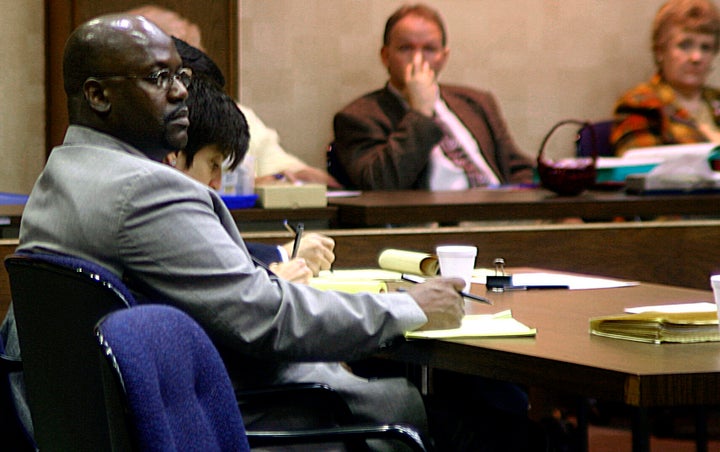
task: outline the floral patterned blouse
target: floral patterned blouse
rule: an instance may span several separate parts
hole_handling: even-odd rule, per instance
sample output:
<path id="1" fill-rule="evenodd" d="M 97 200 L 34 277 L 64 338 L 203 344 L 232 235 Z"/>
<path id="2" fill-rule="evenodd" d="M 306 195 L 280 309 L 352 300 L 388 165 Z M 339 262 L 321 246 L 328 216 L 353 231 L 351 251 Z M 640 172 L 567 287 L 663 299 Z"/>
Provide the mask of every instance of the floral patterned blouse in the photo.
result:
<path id="1" fill-rule="evenodd" d="M 673 144 L 686 144 L 710 141 L 698 128 L 696 119 L 685 109 L 675 104 L 675 91 L 656 74 L 650 81 L 637 86 L 622 96 L 616 104 L 614 115 L 615 123 L 609 140 L 617 156 L 628 150 L 632 148 Z M 702 94 L 717 128 L 720 126 L 720 91 L 706 86 Z"/>

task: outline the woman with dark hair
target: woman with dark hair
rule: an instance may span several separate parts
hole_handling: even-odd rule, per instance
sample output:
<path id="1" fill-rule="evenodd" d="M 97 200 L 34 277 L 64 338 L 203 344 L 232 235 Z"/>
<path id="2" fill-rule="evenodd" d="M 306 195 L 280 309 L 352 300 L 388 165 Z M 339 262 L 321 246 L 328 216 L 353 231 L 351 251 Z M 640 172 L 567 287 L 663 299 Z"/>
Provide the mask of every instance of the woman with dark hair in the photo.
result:
<path id="1" fill-rule="evenodd" d="M 217 190 L 220 188 L 223 163 L 226 159 L 231 170 L 242 162 L 248 148 L 249 135 L 247 122 L 233 99 L 228 95 L 211 79 L 200 72 L 193 72 L 193 82 L 188 89 L 189 94 L 186 102 L 188 106 L 190 125 L 188 129 L 188 139 L 186 147 L 181 151 L 170 153 L 165 161 L 196 180 Z M 309 233 L 304 235 L 300 244 L 299 257 L 285 260 L 292 252 L 293 242 L 286 243 L 281 247 L 277 247 L 246 242 L 250 253 L 256 258 L 263 262 L 277 275 L 287 280 L 299 283 L 307 283 L 312 276 L 321 270 L 329 268 L 334 259 L 334 241 L 329 237 L 315 233 Z"/>

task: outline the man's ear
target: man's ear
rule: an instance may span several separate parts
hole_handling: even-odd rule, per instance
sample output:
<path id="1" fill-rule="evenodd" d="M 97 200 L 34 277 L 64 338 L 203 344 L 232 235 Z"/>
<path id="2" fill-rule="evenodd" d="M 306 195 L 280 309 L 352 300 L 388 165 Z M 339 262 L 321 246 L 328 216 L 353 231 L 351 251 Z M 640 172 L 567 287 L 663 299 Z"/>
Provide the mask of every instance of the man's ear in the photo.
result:
<path id="1" fill-rule="evenodd" d="M 83 90 L 85 98 L 92 109 L 100 113 L 109 113 L 111 106 L 111 102 L 107 97 L 102 83 L 98 80 L 92 78 L 88 78 L 83 85 Z"/>
<path id="2" fill-rule="evenodd" d="M 389 69 L 389 54 L 387 46 L 383 45 L 380 50 L 381 61 L 383 65 L 387 69 Z"/>
<path id="3" fill-rule="evenodd" d="M 170 152 L 166 154 L 166 155 L 163 159 L 163 163 L 167 164 L 173 167 L 177 167 L 178 152 L 173 151 L 175 152 Z"/>

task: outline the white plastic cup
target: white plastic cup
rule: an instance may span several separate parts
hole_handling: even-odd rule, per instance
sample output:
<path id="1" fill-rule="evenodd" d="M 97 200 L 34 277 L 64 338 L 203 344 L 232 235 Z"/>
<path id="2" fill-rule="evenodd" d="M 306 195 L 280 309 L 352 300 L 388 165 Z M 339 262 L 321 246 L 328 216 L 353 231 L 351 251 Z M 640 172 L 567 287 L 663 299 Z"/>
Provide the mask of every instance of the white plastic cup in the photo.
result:
<path id="1" fill-rule="evenodd" d="M 474 268 L 477 251 L 477 247 L 471 246 L 450 245 L 446 246 L 439 246 L 436 250 L 439 260 L 441 275 L 445 277 L 455 277 L 462 278 L 465 282 L 465 286 L 463 290 L 467 293 L 470 289 L 472 274 Z"/>
<path id="2" fill-rule="evenodd" d="M 238 169 L 238 179 L 237 194 L 246 196 L 254 194 L 255 166 L 255 160 L 253 156 L 246 155 Z"/>
<path id="3" fill-rule="evenodd" d="M 710 280 L 718 313 L 720 319 L 720 275 L 711 275 Z"/>
<path id="4" fill-rule="evenodd" d="M 227 195 L 239 195 L 246 196 L 254 193 L 255 167 L 255 160 L 253 156 L 246 155 L 240 165 L 231 171 L 227 167 L 228 161 L 223 162 L 223 167 L 222 184 L 220 192 Z"/>

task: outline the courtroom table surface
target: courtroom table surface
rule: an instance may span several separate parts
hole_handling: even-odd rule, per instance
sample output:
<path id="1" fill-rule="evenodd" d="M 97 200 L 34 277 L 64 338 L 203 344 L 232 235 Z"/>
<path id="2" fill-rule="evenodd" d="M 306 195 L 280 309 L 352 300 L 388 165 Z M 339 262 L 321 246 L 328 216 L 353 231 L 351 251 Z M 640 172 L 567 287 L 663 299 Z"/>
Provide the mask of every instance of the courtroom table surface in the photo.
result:
<path id="1" fill-rule="evenodd" d="M 19 227 L 24 207 L 28 197 L 27 195 L 0 192 L 0 239 L 11 238 L 17 237 L 19 233 Z"/>
<path id="2" fill-rule="evenodd" d="M 487 292 L 483 286 L 473 285 L 473 292 L 486 296 L 494 302 L 493 306 L 466 302 L 467 313 L 492 313 L 511 308 L 514 318 L 538 330 L 535 338 L 514 338 L 404 341 L 380 355 L 388 358 L 437 369 L 443 369 L 517 383 L 522 385 L 607 401 L 621 402 L 634 407 L 632 446 L 633 451 L 649 451 L 650 437 L 647 409 L 652 407 L 701 406 L 720 405 L 720 342 L 685 344 L 651 344 L 594 336 L 589 333 L 589 318 L 597 316 L 622 313 L 625 307 L 707 301 L 713 302 L 713 292 L 662 285 L 642 283 L 636 286 L 608 289 L 515 291 L 500 293 Z M 706 425 L 698 421 L 696 443 L 697 450 L 707 450 Z M 581 441 L 580 450 L 587 450 L 587 424 L 584 420 L 578 424 Z"/>
<path id="3" fill-rule="evenodd" d="M 713 302 L 712 292 L 662 285 L 642 283 L 636 286 L 608 289 L 515 291 L 500 293 L 487 292 L 483 286 L 473 285 L 473 292 L 487 296 L 494 302 L 493 307 L 470 302 L 466 304 L 467 313 L 492 313 L 511 308 L 514 317 L 529 326 L 537 328 L 537 337 L 523 338 L 405 341 L 384 355 L 394 359 L 493 378 L 611 401 L 615 401 L 638 407 L 712 405 L 720 404 L 720 343 L 672 344 L 657 345 L 595 336 L 589 333 L 590 317 L 622 313 L 625 307 L 705 301 Z"/>
<path id="4" fill-rule="evenodd" d="M 22 214 L 28 195 L 0 192 L 0 216 L 15 218 L 19 218 Z"/>
<path id="5" fill-rule="evenodd" d="M 327 228 L 336 226 L 337 212 L 337 207 L 331 206 L 326 207 L 304 208 L 280 208 L 274 209 L 256 208 L 230 209 L 231 214 L 242 230 L 252 230 L 254 226 L 258 226 L 262 229 L 272 229 L 283 230 L 283 220 L 294 222 L 304 222 L 317 227 Z M 4 223 L 0 222 L 0 226 L 18 226 L 20 221 L 28 195 L 23 195 L 0 192 L 0 216 L 8 219 Z"/>
<path id="6" fill-rule="evenodd" d="M 564 223 L 554 224 L 471 226 L 456 227 L 372 228 L 316 230 L 335 239 L 336 268 L 360 268 L 376 267 L 379 253 L 388 248 L 398 248 L 433 253 L 438 245 L 459 244 L 478 246 L 476 266 L 491 268 L 495 258 L 503 257 L 508 265 L 518 267 L 540 267 L 702 289 L 709 289 L 709 274 L 720 273 L 720 220 L 684 220 L 675 221 Z M 293 235 L 284 230 L 268 232 L 242 232 L 246 240 L 278 245 L 291 240 Z"/>
<path id="7" fill-rule="evenodd" d="M 628 218 L 652 218 L 663 215 L 720 215 L 720 193 L 648 195 L 629 195 L 622 191 L 589 191 L 573 197 L 563 197 L 541 188 L 500 188 L 437 192 L 408 190 L 394 191 L 367 191 L 356 197 L 329 199 L 329 204 L 338 207 L 338 224 L 342 226 L 377 226 L 391 224 L 405 224 L 434 222 L 451 223 L 466 221 L 540 219 L 555 219 L 578 217 L 589 220 L 623 217 Z"/>

